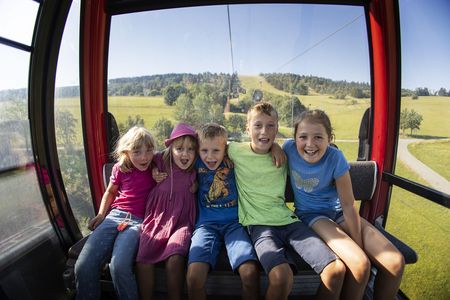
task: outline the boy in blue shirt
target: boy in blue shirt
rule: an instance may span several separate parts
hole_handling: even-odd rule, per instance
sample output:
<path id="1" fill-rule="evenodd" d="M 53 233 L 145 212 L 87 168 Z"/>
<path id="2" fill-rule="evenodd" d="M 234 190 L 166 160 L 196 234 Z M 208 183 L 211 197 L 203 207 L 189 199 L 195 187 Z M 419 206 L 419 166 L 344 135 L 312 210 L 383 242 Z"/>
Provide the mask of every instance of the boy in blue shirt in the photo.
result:
<path id="1" fill-rule="evenodd" d="M 205 285 L 209 271 L 214 268 L 222 246 L 225 245 L 232 269 L 240 274 L 242 285 L 242 299 L 259 299 L 259 269 L 257 263 L 257 257 L 248 234 L 238 219 L 238 196 L 233 168 L 229 168 L 224 164 L 223 160 L 226 155 L 227 141 L 227 132 L 224 127 L 213 123 L 203 125 L 198 132 L 199 142 L 199 158 L 196 163 L 198 186 L 198 217 L 195 230 L 193 234 L 189 254 L 187 280 L 189 299 L 206 299 L 206 290 Z"/>

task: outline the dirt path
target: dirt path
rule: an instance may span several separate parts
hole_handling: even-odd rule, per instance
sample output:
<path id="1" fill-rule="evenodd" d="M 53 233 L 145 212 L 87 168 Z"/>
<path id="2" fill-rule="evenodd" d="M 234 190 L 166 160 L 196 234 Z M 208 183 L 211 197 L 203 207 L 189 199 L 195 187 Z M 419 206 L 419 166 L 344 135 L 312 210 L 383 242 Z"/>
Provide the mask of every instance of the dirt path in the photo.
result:
<path id="1" fill-rule="evenodd" d="M 409 143 L 423 141 L 418 139 L 399 139 L 397 158 L 399 159 L 415 172 L 419 176 L 429 183 L 431 187 L 450 195 L 450 182 L 416 158 L 409 152 L 407 147 Z"/>

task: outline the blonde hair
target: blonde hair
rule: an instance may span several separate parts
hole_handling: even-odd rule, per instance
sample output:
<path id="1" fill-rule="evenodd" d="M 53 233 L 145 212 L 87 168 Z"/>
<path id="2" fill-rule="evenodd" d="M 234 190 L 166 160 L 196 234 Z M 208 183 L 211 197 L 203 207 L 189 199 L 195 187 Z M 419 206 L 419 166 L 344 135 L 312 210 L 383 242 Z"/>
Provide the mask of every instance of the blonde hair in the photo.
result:
<path id="1" fill-rule="evenodd" d="M 294 139 L 295 139 L 297 132 L 299 124 L 305 121 L 308 122 L 315 124 L 319 124 L 323 125 L 328 136 L 331 142 L 334 138 L 334 134 L 330 119 L 326 113 L 322 110 L 316 109 L 312 110 L 306 110 L 301 113 L 297 118 L 294 124 Z"/>
<path id="2" fill-rule="evenodd" d="M 130 172 L 134 167 L 129 157 L 128 153 L 133 150 L 141 148 L 142 146 L 146 146 L 150 149 L 154 149 L 156 144 L 150 132 L 146 129 L 142 127 L 138 127 L 134 126 L 127 131 L 118 141 L 115 149 L 113 153 L 114 158 L 118 161 L 120 168 L 121 172 Z"/>
<path id="3" fill-rule="evenodd" d="M 195 149 L 195 153 L 197 152 L 198 144 L 197 139 L 190 135 L 185 135 L 177 138 L 161 153 L 163 153 L 162 157 L 163 157 L 164 166 L 165 170 L 161 170 L 169 173 L 171 172 L 171 168 L 172 150 L 173 148 L 183 144 L 187 139 Z M 189 168 L 185 170 L 187 172 L 192 170 L 194 165 L 194 163 L 193 162 Z"/>
<path id="4" fill-rule="evenodd" d="M 198 131 L 197 130 L 199 141 L 203 141 L 206 139 L 212 139 L 216 137 L 224 138 L 225 142 L 227 141 L 228 137 L 228 133 L 225 127 L 216 123 L 207 123 L 203 125 L 202 125 Z"/>
<path id="5" fill-rule="evenodd" d="M 276 110 L 273 105 L 268 102 L 258 102 L 258 103 L 254 105 L 248 110 L 247 115 L 247 123 L 249 123 L 252 115 L 252 113 L 261 113 L 265 114 L 269 116 L 272 116 L 273 113 L 278 121 L 278 114 Z"/>

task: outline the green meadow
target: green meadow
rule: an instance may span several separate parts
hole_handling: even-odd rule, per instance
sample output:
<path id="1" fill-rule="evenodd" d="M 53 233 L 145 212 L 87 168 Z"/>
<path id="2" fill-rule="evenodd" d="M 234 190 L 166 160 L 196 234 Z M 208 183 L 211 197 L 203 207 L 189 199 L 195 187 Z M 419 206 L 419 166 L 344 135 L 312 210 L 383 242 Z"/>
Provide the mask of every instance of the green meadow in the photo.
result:
<path id="1" fill-rule="evenodd" d="M 418 254 L 419 260 L 416 264 L 406 266 L 401 288 L 411 299 L 450 299 L 450 242 L 450 211 L 427 200 L 395 187 L 392 194 L 387 224 L 388 230 L 414 248 Z M 356 160 L 358 145 L 356 141 L 361 117 L 366 108 L 370 106 L 370 99 L 357 100 L 353 99 L 337 100 L 327 95 L 317 95 L 298 96 L 305 107 L 322 109 L 327 112 L 332 120 L 338 145 L 344 152 L 348 160 Z M 402 99 L 402 108 L 414 109 L 424 117 L 419 130 L 413 132 L 415 139 L 450 138 L 450 97 L 420 97 L 416 101 L 406 97 Z M 140 115 L 145 121 L 145 126 L 150 129 L 159 118 L 164 117 L 175 123 L 173 108 L 165 105 L 162 97 L 109 97 L 109 111 L 113 113 L 118 122 L 124 122 L 128 116 Z M 433 141 L 425 143 L 413 143 L 409 149 L 413 154 L 437 172 L 449 180 L 450 176 L 450 141 Z M 276 94 L 289 95 L 284 92 L 275 89 L 259 76 L 240 76 L 241 83 L 246 90 L 257 89 Z M 79 99 L 65 99 L 57 102 L 57 106 L 61 109 L 71 111 L 79 121 Z M 415 181 L 421 182 L 421 178 L 406 166 L 399 162 L 396 167 L 396 174 Z M 292 129 L 287 127 L 281 127 L 279 132 L 289 138 L 292 134 Z M 79 139 L 81 142 L 81 120 L 78 124 Z"/>
<path id="2" fill-rule="evenodd" d="M 409 97 L 403 97 L 401 105 L 403 110 L 405 107 L 409 110 L 414 110 L 423 116 L 423 120 L 419 131 L 414 131 L 413 135 L 418 138 L 450 138 L 450 97 L 428 96 L 420 96 L 419 99 L 413 100 Z"/>
<path id="3" fill-rule="evenodd" d="M 449 166 L 450 160 L 450 140 L 442 140 L 438 141 L 434 141 L 432 142 L 424 141 L 413 143 L 408 146 L 408 150 L 417 158 L 425 164 L 431 167 L 434 171 L 438 173 L 449 181 L 450 181 L 450 170 Z"/>

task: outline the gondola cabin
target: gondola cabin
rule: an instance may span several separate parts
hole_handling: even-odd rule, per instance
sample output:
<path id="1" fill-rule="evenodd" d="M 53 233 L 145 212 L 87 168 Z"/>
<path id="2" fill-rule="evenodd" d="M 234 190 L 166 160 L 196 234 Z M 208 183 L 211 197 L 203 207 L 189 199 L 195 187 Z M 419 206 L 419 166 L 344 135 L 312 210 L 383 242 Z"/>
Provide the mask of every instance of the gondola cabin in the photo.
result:
<path id="1" fill-rule="evenodd" d="M 327 111 L 334 125 L 335 143 L 350 162 L 353 187 L 359 214 L 384 232 L 402 252 L 407 263 L 397 299 L 449 299 L 449 253 L 450 149 L 449 21 L 450 2 L 443 0 L 417 2 L 404 0 L 261 1 L 36 0 L 1 0 L 0 5 L 0 222 L 0 299 L 71 299 L 75 297 L 73 266 L 88 234 L 87 223 L 98 211 L 114 159 L 111 154 L 119 136 L 132 126 L 144 126 L 153 133 L 160 151 L 164 148 L 163 142 L 177 122 L 187 122 L 195 126 L 208 122 L 222 123 L 228 130 L 230 141 L 249 142 L 245 127 L 247 110 L 256 101 L 269 101 L 277 108 L 279 115 L 278 144 L 292 137 L 295 118 L 302 110 L 318 108 Z M 240 298 L 240 281 L 224 260 L 210 275 L 207 292 L 211 297 Z M 300 261 L 291 297 L 313 298 L 320 282 L 319 277 Z M 102 278 L 102 299 L 115 299 L 107 267 Z M 156 295 L 163 300 L 167 295 L 162 268 L 156 277 Z M 261 272 L 262 296 L 267 285 L 267 277 Z M 369 285 L 365 298 L 371 299 L 374 287 Z M 292 205 L 287 187 L 288 207 Z"/>

